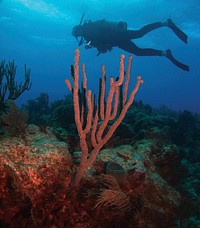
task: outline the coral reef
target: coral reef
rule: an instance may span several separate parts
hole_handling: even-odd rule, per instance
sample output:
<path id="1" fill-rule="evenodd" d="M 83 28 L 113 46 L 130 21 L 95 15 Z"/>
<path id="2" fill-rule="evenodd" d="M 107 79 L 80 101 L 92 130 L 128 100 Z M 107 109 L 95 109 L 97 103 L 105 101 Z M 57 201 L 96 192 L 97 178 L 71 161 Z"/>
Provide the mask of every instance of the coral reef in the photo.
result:
<path id="1" fill-rule="evenodd" d="M 14 136 L 19 136 L 25 140 L 26 140 L 26 135 L 25 133 L 27 125 L 26 120 L 27 122 L 28 114 L 23 110 L 19 110 L 19 109 L 14 102 L 15 101 L 9 100 L 7 103 L 7 111 L 0 116 L 0 122 L 3 127 L 4 131 L 8 133 L 9 135 Z"/>
<path id="2" fill-rule="evenodd" d="M 71 186 L 76 168 L 80 161 L 80 147 L 77 140 L 66 133 L 63 138 L 54 136 L 55 128 L 46 128 L 46 133 L 42 133 L 40 128 L 35 125 L 27 125 L 25 133 L 27 139 L 26 144 L 21 137 L 8 135 L 0 137 L 0 159 L 1 179 L 0 200 L 0 223 L 1 227 L 77 227 L 161 227 L 179 227 L 183 226 L 198 227 L 199 209 L 199 165 L 198 154 L 191 159 L 187 159 L 192 150 L 190 144 L 176 145 L 174 141 L 174 131 L 180 128 L 179 116 L 183 113 L 162 112 L 161 110 L 146 109 L 146 105 L 136 102 L 131 107 L 124 121 L 125 126 L 130 129 L 130 135 L 126 137 L 119 137 L 123 134 L 124 128 L 114 134 L 111 140 L 100 152 L 93 166 L 83 178 L 78 189 Z M 124 180 L 118 183 L 111 172 L 107 175 L 106 167 L 109 162 L 116 163 L 123 167 L 125 173 Z M 199 128 L 199 119 L 195 118 L 195 133 Z M 191 139 L 196 142 L 195 136 Z M 199 149 L 196 143 L 195 148 Z"/>
<path id="3" fill-rule="evenodd" d="M 5 104 L 3 103 L 7 100 L 15 100 L 26 90 L 30 90 L 31 86 L 30 77 L 30 69 L 27 69 L 26 65 L 24 65 L 25 75 L 25 79 L 24 83 L 21 82 L 18 84 L 15 79 L 16 75 L 16 68 L 17 68 L 14 62 L 14 59 L 13 61 L 9 61 L 6 65 L 5 60 L 2 60 L 0 64 L 0 108 L 4 110 Z"/>
<path id="4" fill-rule="evenodd" d="M 49 224 L 53 223 L 51 216 L 51 213 L 56 215 L 61 214 L 63 209 L 59 206 L 65 207 L 63 202 L 71 179 L 71 169 L 72 163 L 71 156 L 68 151 L 66 143 L 57 141 L 56 137 L 49 131 L 47 134 L 42 134 L 36 125 L 29 125 L 26 130 L 27 145 L 25 145 L 23 140 L 16 137 L 2 138 L 0 146 L 0 168 L 1 172 L 0 205 L 0 227 L 36 227 L 40 226 L 44 227 L 46 222 Z"/>
<path id="5" fill-rule="evenodd" d="M 110 84 L 107 99 L 105 99 L 106 89 L 106 81 L 105 77 L 106 75 L 105 66 L 102 66 L 102 76 L 101 80 L 97 107 L 95 107 L 95 97 L 92 93 L 92 91 L 87 89 L 87 77 L 84 63 L 82 66 L 83 78 L 81 95 L 80 96 L 79 81 L 79 67 L 80 51 L 76 48 L 74 63 L 75 66 L 72 72 L 73 84 L 67 79 L 65 81 L 68 88 L 73 96 L 73 102 L 75 121 L 80 140 L 80 144 L 82 152 L 80 165 L 75 176 L 74 185 L 78 186 L 84 174 L 87 170 L 94 162 L 100 150 L 109 140 L 125 117 L 126 113 L 133 102 L 136 94 L 140 86 L 143 82 L 140 75 L 137 76 L 137 81 L 128 98 L 128 90 L 132 60 L 132 56 L 130 56 L 128 63 L 128 68 L 125 76 L 125 66 L 124 60 L 125 56 L 121 54 L 120 61 L 120 67 L 119 78 L 115 81 L 113 77 L 110 77 Z M 90 134 L 90 143 L 94 149 L 90 151 L 87 140 L 87 135 Z M 113 122 L 107 129 L 108 123 L 113 120 Z M 125 90 L 122 92 L 122 88 Z M 123 98 L 120 94 L 123 94 Z"/>
<path id="6" fill-rule="evenodd" d="M 155 109 L 141 101 L 130 102 L 127 109 L 123 110 L 127 103 L 127 92 L 125 88 L 124 102 L 122 96 L 122 88 L 118 91 L 121 95 L 113 102 L 112 98 L 105 103 L 105 81 L 101 78 L 98 108 L 94 106 L 94 98 L 90 99 L 91 92 L 86 92 L 86 79 L 85 70 L 83 66 L 84 82 L 80 92 L 76 82 L 76 92 L 67 80 L 68 86 L 76 97 L 68 96 L 63 100 L 49 104 L 49 96 L 44 92 L 37 98 L 28 102 L 29 103 L 22 108 L 29 113 L 29 119 L 26 123 L 27 115 L 12 102 L 8 102 L 9 105 L 1 116 L 0 149 L 0 184 L 0 227 L 23 227 L 34 228 L 38 227 L 67 228 L 120 228 L 124 227 L 131 228 L 165 228 L 200 227 L 200 152 L 200 117 L 188 111 L 174 112 L 163 106 L 159 109 Z M 84 166 L 86 170 L 75 185 L 74 181 L 84 154 L 86 161 L 90 158 L 92 149 L 100 142 L 100 146 L 92 161 L 93 166 Z M 8 85 L 1 81 L 0 91 L 2 100 L 4 100 Z M 88 148 L 88 153 L 84 153 L 83 148 L 78 139 L 83 136 Z M 120 80 L 120 76 L 116 81 L 111 78 L 111 91 Z M 75 68 L 71 67 L 72 76 L 77 78 L 77 62 Z M 5 76 L 5 66 L 4 61 L 0 68 L 0 74 Z M 13 63 L 6 67 L 15 73 L 16 69 Z M 125 69 L 121 67 L 121 77 Z M 117 110 L 115 103 L 119 103 L 119 109 Z M 132 97 L 138 89 L 138 83 Z M 123 116 L 116 122 L 123 111 Z M 111 130 L 110 137 L 105 137 Z M 76 121 L 72 120 L 75 114 Z M 25 70 L 28 76 L 30 72 Z M 98 133 L 99 128 L 103 131 Z M 115 128 L 120 124 L 119 129 Z M 123 57 L 121 62 L 123 66 Z"/>

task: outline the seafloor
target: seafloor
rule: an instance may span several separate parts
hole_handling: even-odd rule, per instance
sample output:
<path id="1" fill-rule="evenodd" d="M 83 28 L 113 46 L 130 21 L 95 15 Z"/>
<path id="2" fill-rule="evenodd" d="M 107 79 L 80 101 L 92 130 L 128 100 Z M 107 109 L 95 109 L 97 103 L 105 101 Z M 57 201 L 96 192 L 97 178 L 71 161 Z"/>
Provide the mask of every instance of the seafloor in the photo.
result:
<path id="1" fill-rule="evenodd" d="M 12 126 L 17 122 L 16 115 L 13 122 L 9 125 L 5 116 L 1 119 L 0 153 L 0 227 L 47 227 L 58 228 L 63 227 L 88 228 L 127 227 L 131 228 L 136 227 L 143 228 L 200 227 L 200 135 L 200 121 L 199 116 L 187 111 L 174 112 L 164 107 L 155 110 L 150 105 L 145 105 L 141 102 L 136 102 L 131 107 L 124 120 L 111 139 L 100 152 L 95 162 L 82 179 L 79 186 L 74 187 L 72 183 L 76 169 L 80 163 L 81 151 L 75 125 L 70 113 L 74 113 L 70 105 L 64 102 L 57 102 L 44 113 L 44 109 L 39 109 L 30 112 L 26 125 Z M 33 100 L 31 105 L 25 105 L 24 109 L 28 111 L 33 105 Z"/>

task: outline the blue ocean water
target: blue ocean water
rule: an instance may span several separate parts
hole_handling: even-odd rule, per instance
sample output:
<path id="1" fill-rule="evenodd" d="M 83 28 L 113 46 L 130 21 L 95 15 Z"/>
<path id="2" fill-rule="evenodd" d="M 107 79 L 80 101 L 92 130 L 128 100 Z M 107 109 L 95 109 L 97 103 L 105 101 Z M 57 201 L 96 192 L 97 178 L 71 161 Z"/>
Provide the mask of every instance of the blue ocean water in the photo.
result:
<path id="1" fill-rule="evenodd" d="M 67 0 L 69 1 L 59 0 L 55 1 L 51 0 L 46 1 L 42 0 L 33 1 L 25 0 L 0 0 L 0 59 L 4 59 L 7 61 L 14 59 L 17 66 L 17 81 L 24 80 L 24 64 L 31 68 L 32 89 L 23 93 L 17 101 L 18 104 L 23 104 L 30 99 L 34 99 L 39 96 L 42 91 L 48 93 L 51 101 L 64 98 L 69 92 L 64 82 L 65 78 L 70 78 L 70 65 L 73 64 L 74 52 L 78 45 L 76 40 L 71 34 L 73 26 L 79 24 L 82 14 L 85 13 L 85 20 L 96 20 L 105 19 L 115 21 L 124 21 L 128 23 L 128 28 L 133 29 L 138 29 L 149 23 L 160 21 L 165 21 L 170 17 L 189 37 L 187 45 L 180 40 L 169 28 L 161 28 L 154 31 L 141 38 L 133 41 L 140 47 L 146 47 L 164 50 L 170 48 L 174 56 L 179 60 L 190 66 L 190 72 L 183 71 L 172 64 L 169 60 L 164 57 L 142 57 L 134 56 L 132 71 L 131 86 L 135 84 L 137 74 L 141 74 L 144 80 L 144 84 L 141 87 L 136 97 L 137 100 L 141 100 L 145 103 L 157 107 L 165 105 L 174 110 L 185 110 L 200 113 L 200 66 L 199 62 L 200 56 L 200 9 L 199 0 L 190 0 L 186 1 L 178 0 L 157 0 L 153 1 L 149 0 L 129 0 L 125 1 L 119 0 L 108 1 L 104 0 Z M 81 55 L 81 63 L 85 63 L 88 79 L 88 87 L 97 93 L 98 87 L 98 82 L 101 75 L 101 65 L 106 64 L 107 75 L 117 76 L 119 73 L 119 59 L 121 54 L 125 54 L 127 61 L 130 54 L 120 49 L 115 48 L 110 52 L 96 56 L 97 52 L 95 49 L 85 50 L 84 45 L 80 47 Z"/>

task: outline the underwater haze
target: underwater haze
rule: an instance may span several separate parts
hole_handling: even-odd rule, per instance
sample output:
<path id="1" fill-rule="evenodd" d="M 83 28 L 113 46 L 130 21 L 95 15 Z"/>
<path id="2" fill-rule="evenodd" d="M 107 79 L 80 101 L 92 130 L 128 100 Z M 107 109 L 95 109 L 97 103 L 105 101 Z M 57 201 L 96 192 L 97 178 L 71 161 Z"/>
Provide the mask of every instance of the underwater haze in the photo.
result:
<path id="1" fill-rule="evenodd" d="M 79 23 L 84 12 L 85 14 L 84 20 L 96 20 L 105 19 L 115 21 L 123 21 L 128 23 L 128 28 L 133 29 L 139 29 L 145 25 L 151 23 L 161 21 L 163 22 L 170 18 L 188 35 L 188 45 L 183 42 L 169 29 L 165 27 L 153 31 L 142 38 L 133 41 L 139 46 L 164 50 L 170 48 L 175 58 L 190 66 L 190 72 L 184 71 L 173 64 L 165 57 L 152 57 L 134 56 L 132 69 L 131 86 L 133 87 L 136 81 L 137 74 L 141 74 L 144 82 L 136 96 L 136 100 L 142 100 L 145 104 L 149 104 L 155 107 L 166 106 L 173 110 L 188 110 L 196 113 L 200 113 L 200 7 L 199 0 L 189 0 L 185 1 L 181 0 L 125 0 L 127 1 L 117 0 L 110 1 L 102 0 L 53 0 L 44 1 L 42 0 L 33 1 L 25 0 L 0 0 L 0 59 L 4 59 L 7 61 L 14 59 L 17 66 L 17 73 L 16 80 L 20 81 L 24 80 L 24 63 L 31 69 L 31 75 L 32 87 L 30 91 L 25 91 L 17 100 L 17 104 L 24 104 L 27 100 L 36 98 L 43 92 L 48 93 L 51 101 L 63 99 L 65 95 L 69 93 L 64 80 L 71 77 L 70 72 L 70 66 L 74 60 L 74 52 L 78 45 L 77 41 L 72 35 L 72 28 Z M 86 68 L 88 80 L 88 87 L 97 93 L 99 79 L 101 76 L 101 65 L 105 64 L 107 73 L 107 77 L 111 75 L 116 76 L 119 74 L 119 59 L 121 54 L 125 54 L 126 64 L 130 53 L 120 49 L 115 48 L 110 52 L 97 56 L 97 49 L 86 50 L 83 44 L 80 48 L 81 54 L 81 63 L 86 63 Z"/>

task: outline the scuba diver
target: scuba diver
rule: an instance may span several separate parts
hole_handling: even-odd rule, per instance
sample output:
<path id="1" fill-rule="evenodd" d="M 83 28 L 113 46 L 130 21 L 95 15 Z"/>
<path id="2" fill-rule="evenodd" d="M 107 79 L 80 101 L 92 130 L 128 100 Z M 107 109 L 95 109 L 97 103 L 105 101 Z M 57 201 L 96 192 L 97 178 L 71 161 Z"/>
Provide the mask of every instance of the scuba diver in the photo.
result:
<path id="1" fill-rule="evenodd" d="M 101 53 L 106 53 L 107 51 L 111 51 L 113 47 L 117 47 L 122 49 L 137 56 L 164 56 L 170 60 L 174 64 L 178 67 L 186 71 L 189 71 L 189 66 L 186 65 L 175 59 L 172 54 L 170 49 L 165 50 L 167 51 L 158 50 L 150 48 L 139 48 L 136 44 L 132 42 L 132 39 L 136 39 L 142 37 L 148 33 L 156 29 L 163 27 L 167 27 L 171 29 L 183 42 L 187 44 L 187 35 L 176 26 L 171 19 L 168 19 L 164 22 L 157 22 L 146 25 L 138 30 L 129 30 L 127 27 L 127 23 L 122 21 L 116 22 L 111 22 L 104 19 L 102 20 L 98 20 L 93 22 L 90 20 L 86 21 L 82 24 L 83 19 L 85 14 L 84 13 L 79 24 L 79 25 L 73 27 L 72 34 L 77 40 L 80 46 L 85 43 L 85 48 L 88 49 L 93 48 L 97 48 L 98 51 L 97 56 Z"/>

